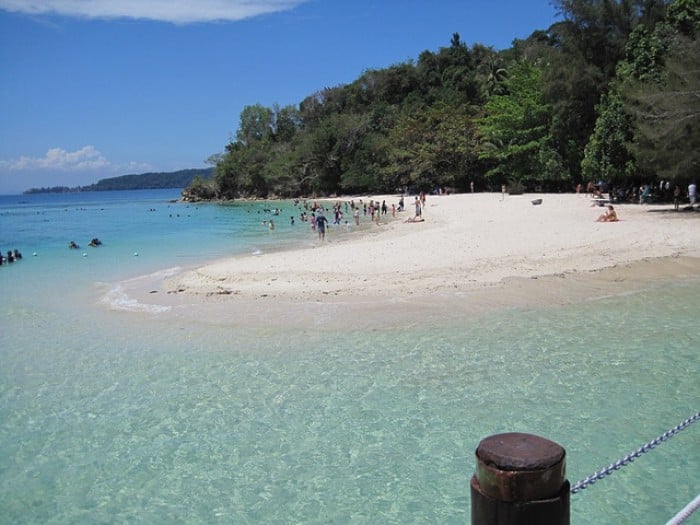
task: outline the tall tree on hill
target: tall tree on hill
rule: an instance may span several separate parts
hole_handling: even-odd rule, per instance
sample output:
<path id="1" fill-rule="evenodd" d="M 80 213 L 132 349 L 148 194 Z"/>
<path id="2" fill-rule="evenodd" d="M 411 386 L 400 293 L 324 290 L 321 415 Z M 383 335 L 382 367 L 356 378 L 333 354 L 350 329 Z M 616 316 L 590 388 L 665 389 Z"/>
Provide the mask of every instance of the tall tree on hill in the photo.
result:
<path id="1" fill-rule="evenodd" d="M 255 142 L 270 138 L 273 131 L 273 122 L 274 114 L 272 110 L 259 104 L 245 106 L 240 115 L 238 130 L 236 134 L 236 140 L 245 145 L 249 145 Z"/>
<path id="2" fill-rule="evenodd" d="M 281 108 L 276 103 L 272 109 L 272 116 L 271 123 L 274 140 L 278 142 L 284 142 L 288 143 L 292 141 L 295 135 L 301 126 L 301 118 L 299 112 L 294 106 L 290 105 Z"/>
<path id="3" fill-rule="evenodd" d="M 491 48 L 483 48 L 477 69 L 486 96 L 495 95 L 500 95 L 505 93 L 505 82 L 508 77 L 508 71 L 504 60 L 501 55 Z"/>
<path id="4" fill-rule="evenodd" d="M 594 128 L 596 117 L 595 109 L 614 76 L 617 64 L 624 56 L 625 46 L 630 33 L 639 25 L 651 26 L 663 17 L 668 0 L 556 0 L 555 4 L 565 19 L 549 29 L 551 41 L 557 46 L 558 53 L 552 55 L 550 63 L 543 79 L 545 95 L 553 110 L 551 135 L 555 146 L 561 155 L 573 177 L 578 180 L 585 146 Z"/>
<path id="5" fill-rule="evenodd" d="M 586 147 L 582 166 L 584 174 L 590 179 L 602 178 L 616 182 L 640 183 L 640 179 L 652 179 L 658 176 L 668 179 L 688 177 L 688 171 L 697 168 L 698 132 L 698 52 L 694 38 L 700 23 L 700 4 L 691 0 L 677 0 L 668 7 L 666 19 L 652 27 L 640 24 L 634 30 L 628 39 L 625 59 L 618 64 L 617 77 L 597 108 L 598 116 L 594 131 Z"/>
<path id="6" fill-rule="evenodd" d="M 632 147 L 639 165 L 644 167 L 646 176 L 682 181 L 697 175 L 700 168 L 700 41 L 679 37 L 665 58 L 664 79 L 658 82 L 629 81 L 623 87 L 623 93 L 629 105 L 635 126 L 635 137 Z"/>

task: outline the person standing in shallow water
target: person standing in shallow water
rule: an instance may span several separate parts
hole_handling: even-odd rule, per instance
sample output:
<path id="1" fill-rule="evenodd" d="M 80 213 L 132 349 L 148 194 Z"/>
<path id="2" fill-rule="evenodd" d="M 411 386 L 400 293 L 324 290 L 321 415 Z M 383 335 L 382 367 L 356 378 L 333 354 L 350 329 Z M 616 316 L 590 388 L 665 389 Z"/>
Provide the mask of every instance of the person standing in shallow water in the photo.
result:
<path id="1" fill-rule="evenodd" d="M 323 213 L 319 212 L 318 216 L 316 218 L 316 229 L 318 233 L 318 237 L 320 241 L 325 241 L 325 236 L 326 226 L 328 221 Z"/>

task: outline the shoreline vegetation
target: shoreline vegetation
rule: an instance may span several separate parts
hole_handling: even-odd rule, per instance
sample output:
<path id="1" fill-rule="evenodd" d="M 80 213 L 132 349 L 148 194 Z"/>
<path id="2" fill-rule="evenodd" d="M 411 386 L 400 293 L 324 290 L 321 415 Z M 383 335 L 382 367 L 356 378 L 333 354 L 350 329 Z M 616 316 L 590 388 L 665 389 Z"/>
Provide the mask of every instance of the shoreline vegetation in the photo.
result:
<path id="1" fill-rule="evenodd" d="M 700 157 L 698 117 L 700 113 L 696 87 L 700 81 L 700 12 L 695 1 L 576 2 L 560 0 L 554 2 L 561 20 L 522 39 L 514 39 L 511 48 L 498 50 L 477 43 L 469 46 L 454 32 L 448 46 L 423 51 L 415 58 L 380 69 L 367 69 L 349 83 L 320 89 L 292 105 L 246 105 L 240 113 L 237 128 L 223 150 L 207 159 L 216 169 L 212 180 L 195 180 L 185 191 L 187 201 L 223 199 L 369 194 L 434 192 L 437 188 L 451 192 L 496 191 L 503 185 L 513 192 L 556 193 L 591 186 L 619 201 L 667 201 L 694 182 Z"/>
<path id="2" fill-rule="evenodd" d="M 428 196 L 420 224 L 405 221 L 414 215 L 412 200 L 407 200 L 406 211 L 372 224 L 371 228 L 338 241 L 331 227 L 323 242 L 314 238 L 310 247 L 222 259 L 197 268 L 187 268 L 166 279 L 143 277 L 122 283 L 129 295 L 140 303 L 165 306 L 163 315 L 179 315 L 204 321 L 234 324 L 318 326 L 348 325 L 385 326 L 405 322 L 413 323 L 510 308 L 531 308 L 570 304 L 700 277 L 700 212 L 674 210 L 672 206 L 623 204 L 616 206 L 620 221 L 613 223 L 595 222 L 601 210 L 594 199 L 574 194 L 536 194 L 541 203 L 533 206 L 532 195 L 504 196 L 498 192 Z M 398 203 L 398 195 L 382 195 L 363 198 L 391 204 Z M 322 200 L 326 208 L 349 199 Z"/>

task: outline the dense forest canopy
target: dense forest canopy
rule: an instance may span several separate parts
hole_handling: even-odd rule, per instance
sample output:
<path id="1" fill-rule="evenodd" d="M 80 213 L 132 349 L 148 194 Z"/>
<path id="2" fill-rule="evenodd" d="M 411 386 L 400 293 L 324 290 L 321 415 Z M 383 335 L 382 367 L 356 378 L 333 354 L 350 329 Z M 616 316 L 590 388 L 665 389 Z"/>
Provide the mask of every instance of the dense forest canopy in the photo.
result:
<path id="1" fill-rule="evenodd" d="M 198 179 L 188 189 L 195 197 L 230 199 L 242 196 L 290 196 L 372 193 L 443 188 L 464 192 L 473 181 L 478 189 L 491 189 L 505 183 L 533 190 L 568 191 L 581 182 L 602 180 L 617 185 L 632 185 L 664 179 L 681 184 L 698 175 L 700 160 L 700 44 L 700 2 L 694 0 L 554 0 L 554 5 L 562 19 L 546 30 L 538 30 L 501 51 L 477 43 L 469 48 L 455 32 L 446 47 L 421 53 L 416 59 L 381 69 L 364 71 L 353 83 L 319 90 L 292 107 L 249 105 L 241 112 L 238 130 L 225 151 L 210 158 L 216 172 L 212 181 Z"/>

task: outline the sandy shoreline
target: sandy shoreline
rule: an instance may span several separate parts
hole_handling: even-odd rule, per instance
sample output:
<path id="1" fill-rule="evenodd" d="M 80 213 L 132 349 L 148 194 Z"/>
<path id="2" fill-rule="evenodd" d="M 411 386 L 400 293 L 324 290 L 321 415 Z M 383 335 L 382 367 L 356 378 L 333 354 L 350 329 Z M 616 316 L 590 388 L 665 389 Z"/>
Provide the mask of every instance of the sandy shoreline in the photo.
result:
<path id="1" fill-rule="evenodd" d="M 310 248 L 226 259 L 155 282 L 140 282 L 127 292 L 141 303 L 167 305 L 175 312 L 200 312 L 204 319 L 250 323 L 269 320 L 271 314 L 283 322 L 321 324 L 362 311 L 358 319 L 375 318 L 375 322 L 404 322 L 428 315 L 504 308 L 563 304 L 648 286 L 649 282 L 700 276 L 700 212 L 674 212 L 672 206 L 616 205 L 621 222 L 613 223 L 594 222 L 603 209 L 584 196 L 561 194 L 509 196 L 502 200 L 500 194 L 429 195 L 422 223 L 405 223 L 404 219 L 414 214 L 409 198 L 406 210 L 395 220 L 372 226 L 371 230 L 336 243 L 331 229 L 325 242 Z M 378 196 L 390 204 L 398 201 L 398 196 Z M 541 198 L 543 204 L 535 206 L 530 201 Z"/>

